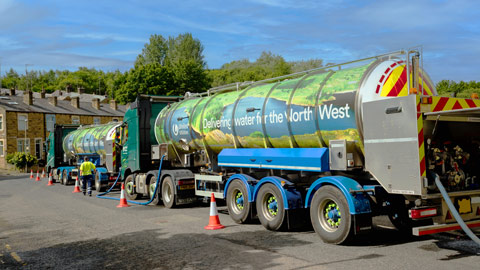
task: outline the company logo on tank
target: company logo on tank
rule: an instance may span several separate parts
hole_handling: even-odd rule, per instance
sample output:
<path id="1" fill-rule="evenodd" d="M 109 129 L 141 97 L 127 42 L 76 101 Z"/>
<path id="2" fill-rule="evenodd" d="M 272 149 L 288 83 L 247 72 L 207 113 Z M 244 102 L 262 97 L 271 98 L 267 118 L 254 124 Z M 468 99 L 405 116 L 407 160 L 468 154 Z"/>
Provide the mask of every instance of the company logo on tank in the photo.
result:
<path id="1" fill-rule="evenodd" d="M 176 124 L 176 123 L 172 125 L 172 131 L 175 136 L 182 135 L 188 135 L 188 131 L 189 129 L 188 124 Z"/>

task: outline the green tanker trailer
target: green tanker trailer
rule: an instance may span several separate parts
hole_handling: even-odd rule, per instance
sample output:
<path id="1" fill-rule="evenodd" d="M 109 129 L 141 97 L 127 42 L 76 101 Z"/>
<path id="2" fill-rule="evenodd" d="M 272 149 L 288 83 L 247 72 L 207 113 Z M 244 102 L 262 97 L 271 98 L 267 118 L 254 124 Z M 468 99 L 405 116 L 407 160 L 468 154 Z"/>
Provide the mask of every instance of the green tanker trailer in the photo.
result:
<path id="1" fill-rule="evenodd" d="M 239 84 L 211 90 L 204 94 L 188 94 L 183 101 L 171 104 L 160 112 L 155 122 L 155 135 L 158 145 L 152 148 L 155 157 L 165 156 L 166 171 L 162 172 L 158 197 L 171 208 L 180 189 L 176 176 L 177 171 L 184 182 L 192 177 L 196 196 L 208 196 L 212 193 L 226 200 L 230 216 L 236 223 L 245 223 L 257 217 L 267 229 L 274 230 L 294 227 L 298 221 L 308 221 L 308 214 L 315 230 L 326 243 L 342 243 L 353 235 L 370 230 L 373 215 L 388 215 L 394 225 L 401 229 L 407 229 L 418 235 L 456 229 L 458 225 L 449 213 L 456 210 L 448 208 L 437 187 L 441 183 L 446 186 L 452 201 L 457 201 L 457 210 L 469 226 L 480 226 L 480 209 L 479 172 L 480 152 L 475 143 L 479 141 L 480 128 L 478 120 L 480 101 L 471 99 L 439 98 L 427 74 L 420 68 L 419 52 L 415 50 L 380 56 L 255 83 Z"/>
<path id="2" fill-rule="evenodd" d="M 115 141 L 117 129 L 122 124 L 118 122 L 112 122 L 105 124 L 99 125 L 83 126 L 74 131 L 67 134 L 63 141 L 63 149 L 66 159 L 73 161 L 71 163 L 79 166 L 83 162 L 85 157 L 89 157 L 92 162 L 96 165 L 97 169 L 95 176 L 95 189 L 99 192 L 104 190 L 110 182 L 114 181 L 117 174 L 120 162 L 118 162 L 120 154 L 120 149 L 116 146 Z M 76 180 L 78 173 L 78 168 L 71 169 L 71 179 Z"/>

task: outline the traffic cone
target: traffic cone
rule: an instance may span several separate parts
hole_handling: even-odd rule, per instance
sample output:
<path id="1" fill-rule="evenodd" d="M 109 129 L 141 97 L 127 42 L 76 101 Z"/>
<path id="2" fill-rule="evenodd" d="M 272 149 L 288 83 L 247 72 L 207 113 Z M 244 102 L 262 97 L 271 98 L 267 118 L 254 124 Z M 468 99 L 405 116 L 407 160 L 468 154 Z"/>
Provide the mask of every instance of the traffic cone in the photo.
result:
<path id="1" fill-rule="evenodd" d="M 207 226 L 203 227 L 208 230 L 214 230 L 226 228 L 220 222 L 217 210 L 217 208 L 214 193 L 211 194 L 210 213 L 209 223 Z"/>
<path id="2" fill-rule="evenodd" d="M 39 172 L 37 169 L 37 173 L 36 176 L 35 181 L 41 181 L 40 177 L 39 176 Z"/>
<path id="3" fill-rule="evenodd" d="M 46 178 L 45 171 L 43 168 L 41 178 Z"/>
<path id="4" fill-rule="evenodd" d="M 78 176 L 75 182 L 75 187 L 73 192 L 71 193 L 78 193 L 82 192 L 80 189 L 78 181 Z"/>
<path id="5" fill-rule="evenodd" d="M 52 173 L 49 174 L 49 178 L 48 181 L 49 179 L 47 186 L 53 186 L 54 185 L 52 177 Z"/>
<path id="6" fill-rule="evenodd" d="M 129 207 L 129 206 L 125 197 L 124 188 L 124 183 L 122 183 L 121 188 L 121 192 L 120 201 L 118 205 L 117 204 L 117 208 L 125 207 Z"/>
<path id="7" fill-rule="evenodd" d="M 33 174 L 33 170 L 31 169 L 30 179 L 33 179 L 34 178 Z"/>

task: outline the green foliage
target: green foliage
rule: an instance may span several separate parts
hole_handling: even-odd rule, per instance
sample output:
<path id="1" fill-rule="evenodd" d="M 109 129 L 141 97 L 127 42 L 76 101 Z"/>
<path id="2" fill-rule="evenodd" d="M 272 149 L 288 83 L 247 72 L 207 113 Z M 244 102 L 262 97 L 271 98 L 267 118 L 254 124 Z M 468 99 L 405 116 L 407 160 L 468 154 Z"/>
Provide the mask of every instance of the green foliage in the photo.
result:
<path id="1" fill-rule="evenodd" d="M 119 102 L 124 103 L 133 101 L 138 94 L 157 95 L 166 95 L 171 92 L 171 88 L 174 83 L 173 75 L 169 69 L 157 63 L 151 63 L 131 69 L 125 77 L 125 82 L 120 86 L 119 91 L 115 92 L 115 97 Z"/>
<path id="2" fill-rule="evenodd" d="M 141 54 L 137 56 L 135 63 L 135 67 L 149 64 L 153 63 L 157 63 L 164 66 L 168 49 L 168 45 L 167 40 L 160 35 L 154 34 L 150 36 L 149 43 L 145 44 Z"/>
<path id="3" fill-rule="evenodd" d="M 207 71 L 212 82 L 212 87 L 214 87 L 237 82 L 256 81 L 280 76 L 303 71 L 321 67 L 323 66 L 323 60 L 319 59 L 314 59 L 303 61 L 286 62 L 282 56 L 273 54 L 273 53 L 264 51 L 255 62 L 251 62 L 247 59 L 237 60 L 223 65 L 220 69 L 211 70 Z"/>
<path id="4" fill-rule="evenodd" d="M 457 82 L 450 80 L 442 80 L 436 84 L 436 88 L 439 95 L 444 96 L 450 96 L 454 95 L 458 97 L 466 98 L 470 98 L 472 93 L 480 93 L 479 88 L 480 90 L 480 82 L 473 81 L 467 82 L 461 81 L 457 83 Z"/>
<path id="5" fill-rule="evenodd" d="M 6 155 L 6 160 L 9 164 L 13 164 L 17 169 L 21 169 L 25 168 L 26 164 L 29 168 L 30 167 L 34 165 L 37 164 L 38 161 L 36 156 L 29 154 L 31 153 L 19 152 L 14 152 L 16 153 L 11 153 Z"/>

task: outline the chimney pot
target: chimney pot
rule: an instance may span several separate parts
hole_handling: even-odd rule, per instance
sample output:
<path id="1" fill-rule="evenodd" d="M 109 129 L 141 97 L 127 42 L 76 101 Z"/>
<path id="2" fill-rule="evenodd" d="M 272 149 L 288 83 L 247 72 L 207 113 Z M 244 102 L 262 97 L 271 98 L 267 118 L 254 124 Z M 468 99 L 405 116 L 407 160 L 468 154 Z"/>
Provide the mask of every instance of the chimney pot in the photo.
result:
<path id="1" fill-rule="evenodd" d="M 79 108 L 80 106 L 79 97 L 71 97 L 71 105 L 76 108 Z"/>
<path id="2" fill-rule="evenodd" d="M 42 99 L 44 99 L 46 95 L 46 93 L 45 89 L 42 89 L 41 93 L 40 94 Z"/>
<path id="3" fill-rule="evenodd" d="M 31 91 L 25 91 L 23 97 L 23 102 L 28 105 L 33 105 L 33 95 Z"/>
<path id="4" fill-rule="evenodd" d="M 84 92 L 84 88 L 80 87 L 78 87 L 77 90 L 78 94 L 83 94 Z"/>
<path id="5" fill-rule="evenodd" d="M 10 96 L 15 96 L 16 94 L 16 90 L 13 86 L 10 90 Z"/>

